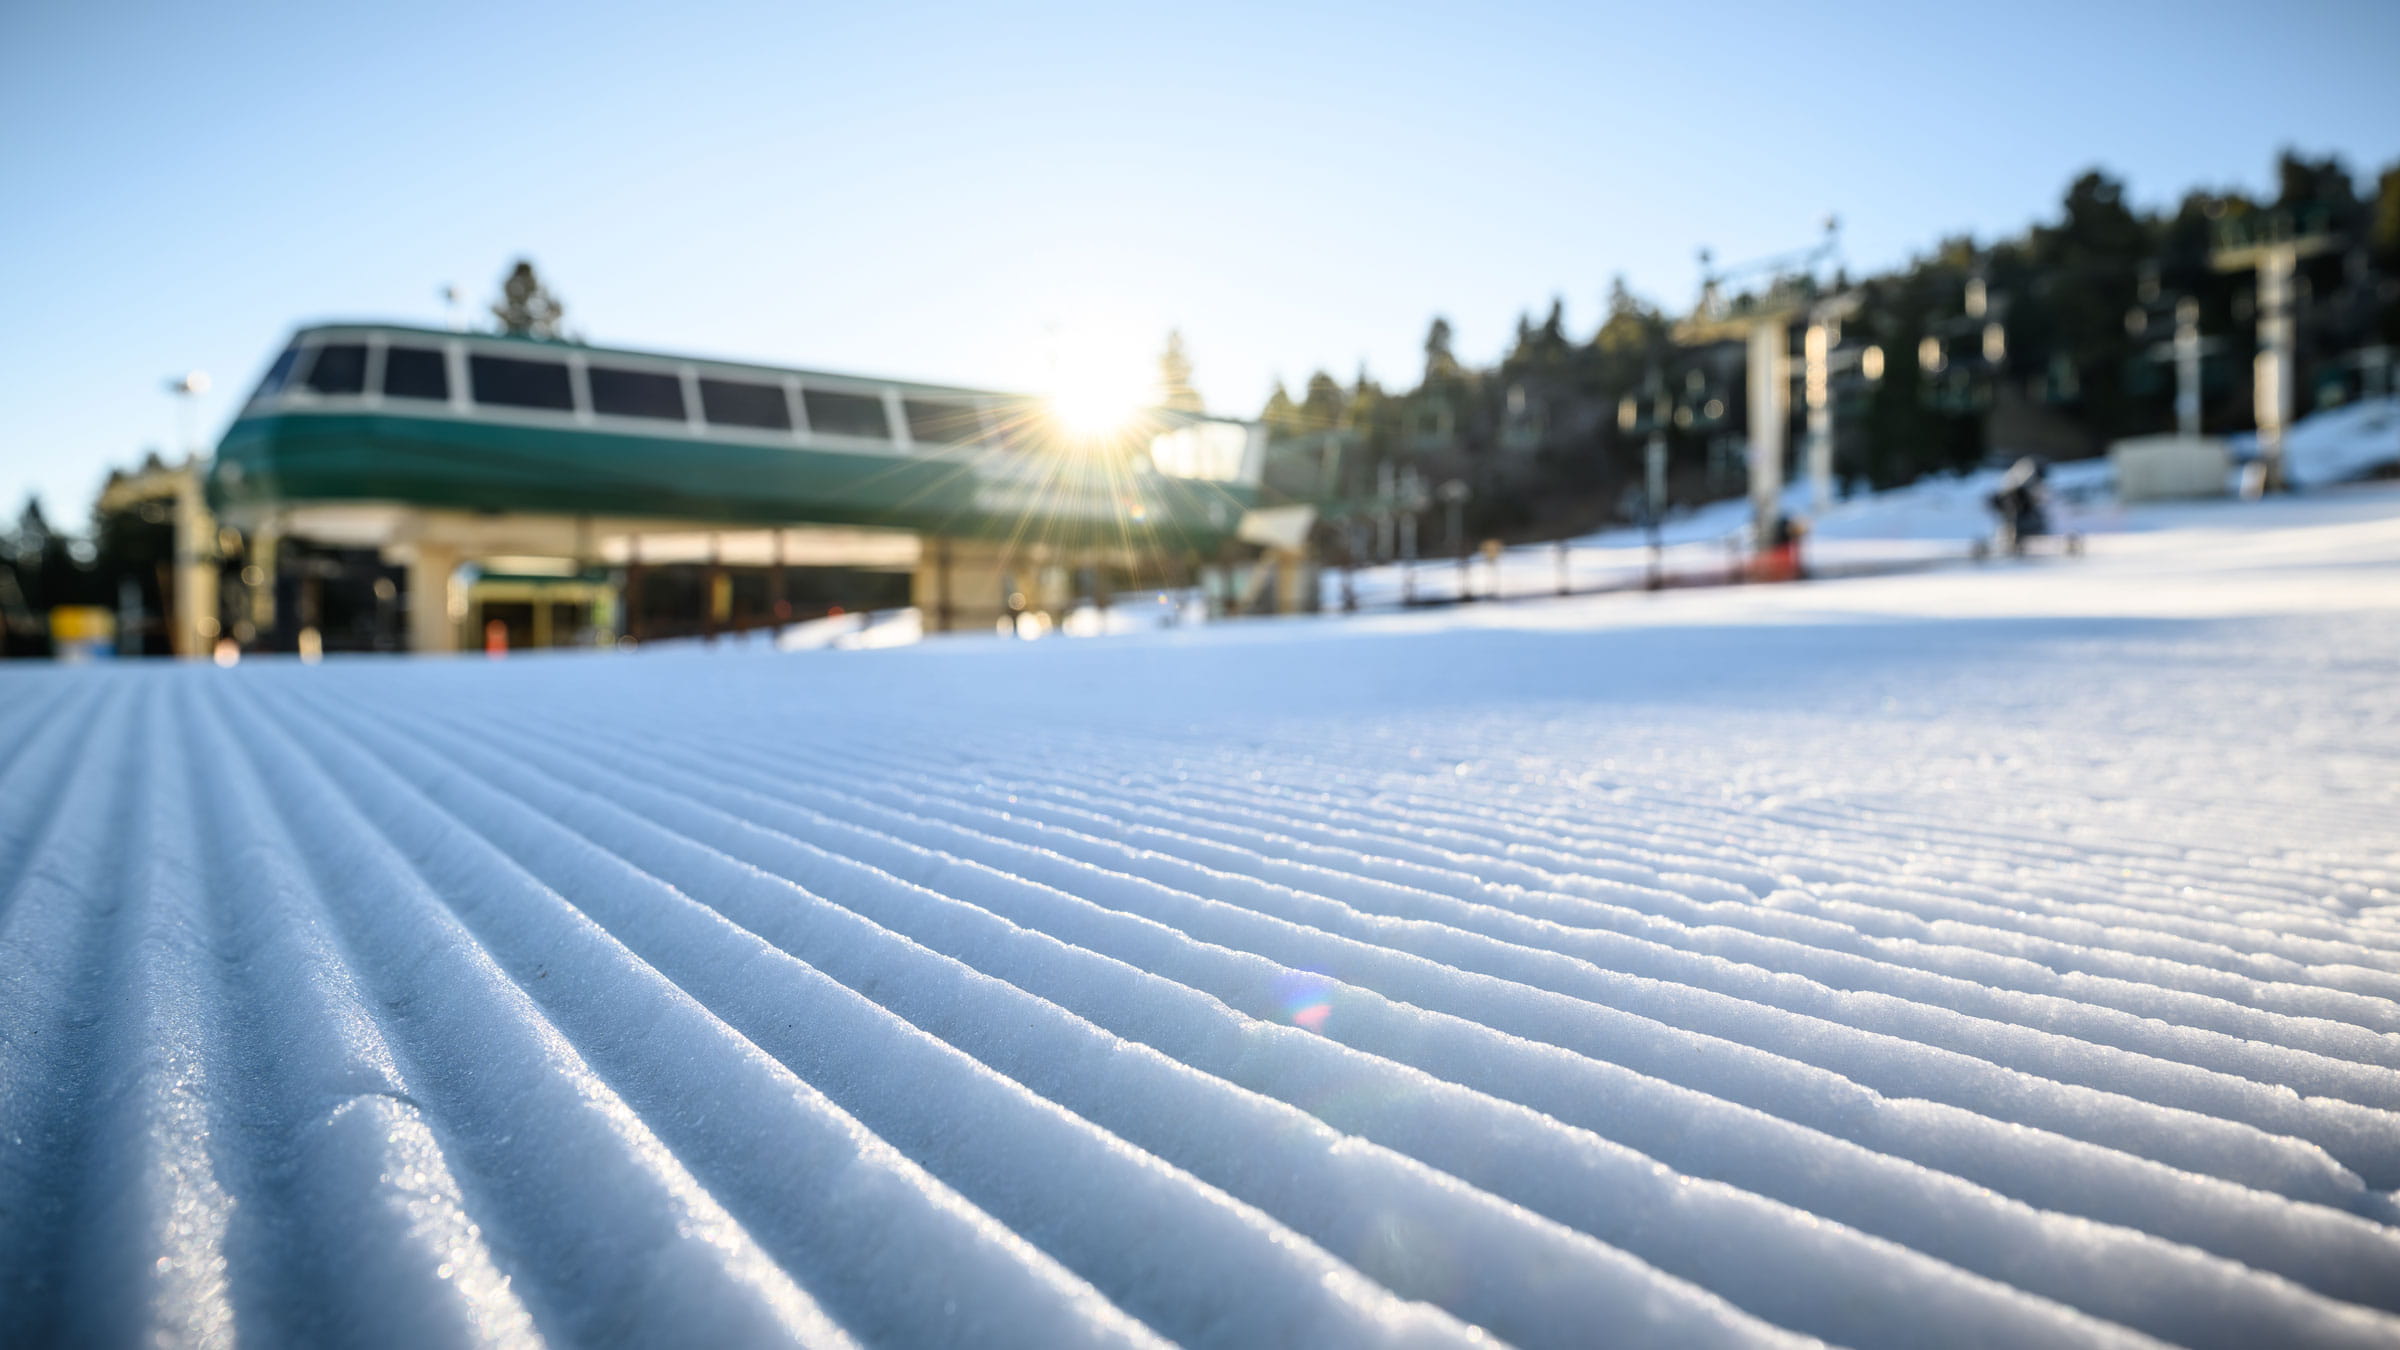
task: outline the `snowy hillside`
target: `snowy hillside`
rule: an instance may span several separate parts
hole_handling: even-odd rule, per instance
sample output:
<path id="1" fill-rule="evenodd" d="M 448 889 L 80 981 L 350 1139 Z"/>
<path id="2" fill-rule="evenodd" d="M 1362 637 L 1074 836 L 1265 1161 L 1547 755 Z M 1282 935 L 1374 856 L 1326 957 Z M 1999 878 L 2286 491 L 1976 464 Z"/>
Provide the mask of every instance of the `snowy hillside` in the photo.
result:
<path id="1" fill-rule="evenodd" d="M 944 639 L 883 651 L 0 671 L 0 1303 L 16 1342 L 821 1344 L 1602 1345 L 2394 1345 L 2400 1319 L 2400 492 L 2354 488 L 2286 502 L 2196 505 L 2096 543 L 2093 557 L 1847 582 L 1190 629 L 1088 643 Z"/>
<path id="2" fill-rule="evenodd" d="M 1781 499 L 1786 514 L 1809 524 L 1805 555 L 1821 575 L 1965 561 L 1997 525 L 1988 501 L 2006 470 L 1988 467 L 1956 476 L 1930 475 L 1906 486 L 1848 497 L 1818 513 L 1807 481 L 1788 482 Z M 1505 551 L 1496 568 L 1479 559 L 1462 571 L 1446 543 L 1444 556 L 1422 558 L 1412 570 L 1393 563 L 1357 569 L 1347 580 L 1330 572 L 1323 581 L 1322 602 L 1327 609 L 1343 608 L 1345 583 L 1360 609 L 1396 607 L 1408 599 L 1443 601 L 1460 595 L 1523 597 L 1641 586 L 1653 565 L 1649 534 L 1638 527 L 1614 527 L 1569 541 L 1518 546 Z M 2287 442 L 2289 478 L 2301 490 L 2318 490 L 2400 467 L 2400 397 L 2381 397 L 2313 414 L 2293 424 Z M 1713 501 L 1670 517 L 1659 530 L 1661 570 L 1679 581 L 1713 583 L 1740 571 L 1753 511 L 1745 496 Z M 2105 457 L 2051 465 L 2047 471 L 2054 531 L 2089 535 L 2150 528 L 2156 514 L 2116 503 L 2113 466 Z M 2226 440 L 2237 460 L 2256 456 L 2255 437 L 2244 434 Z M 2238 467 L 2227 483 L 2229 492 L 2242 480 Z"/>

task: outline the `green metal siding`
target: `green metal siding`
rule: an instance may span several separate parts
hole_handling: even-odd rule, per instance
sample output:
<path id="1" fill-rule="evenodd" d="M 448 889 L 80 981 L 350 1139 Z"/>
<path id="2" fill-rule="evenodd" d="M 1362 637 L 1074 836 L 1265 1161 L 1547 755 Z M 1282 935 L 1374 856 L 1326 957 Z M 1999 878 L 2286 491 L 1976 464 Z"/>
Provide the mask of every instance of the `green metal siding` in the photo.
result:
<path id="1" fill-rule="evenodd" d="M 1246 487 L 1135 472 L 1130 463 L 990 453 L 978 460 L 919 454 L 873 454 L 705 437 L 665 436 L 375 412 L 293 413 L 245 417 L 226 432 L 211 473 L 210 496 L 220 507 L 318 501 L 380 501 L 475 511 L 610 515 L 765 526 L 808 523 L 880 526 L 954 535 L 1209 549 L 1224 539 L 1256 494 Z"/>

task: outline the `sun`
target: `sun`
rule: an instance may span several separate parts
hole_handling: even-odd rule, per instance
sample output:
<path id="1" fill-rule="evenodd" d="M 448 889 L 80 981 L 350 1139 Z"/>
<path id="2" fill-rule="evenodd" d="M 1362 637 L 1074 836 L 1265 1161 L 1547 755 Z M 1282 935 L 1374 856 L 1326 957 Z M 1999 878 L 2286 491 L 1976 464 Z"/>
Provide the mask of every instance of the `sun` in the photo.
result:
<path id="1" fill-rule="evenodd" d="M 1139 373 L 1112 369 L 1100 364 L 1062 372 L 1048 399 L 1050 413 L 1064 432 L 1077 440 L 1110 438 L 1128 429 L 1154 401 L 1154 391 Z"/>

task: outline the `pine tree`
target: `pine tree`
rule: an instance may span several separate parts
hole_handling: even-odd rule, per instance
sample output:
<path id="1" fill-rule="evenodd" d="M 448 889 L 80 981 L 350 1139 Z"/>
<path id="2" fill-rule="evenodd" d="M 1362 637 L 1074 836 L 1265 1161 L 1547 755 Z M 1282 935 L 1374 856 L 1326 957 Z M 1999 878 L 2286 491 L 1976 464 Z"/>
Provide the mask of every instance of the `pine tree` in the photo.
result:
<path id="1" fill-rule="evenodd" d="M 501 300 L 491 307 L 502 333 L 555 340 L 562 336 L 563 304 L 540 281 L 531 261 L 519 259 L 503 283 Z"/>
<path id="2" fill-rule="evenodd" d="M 1171 410 L 1197 413 L 1204 411 L 1203 401 L 1192 384 L 1193 366 L 1186 353 L 1180 331 L 1171 329 L 1167 336 L 1165 349 L 1159 359 L 1159 407 Z"/>
<path id="3" fill-rule="evenodd" d="M 2378 179 L 2370 223 L 2367 228 L 2369 245 L 2374 257 L 2387 266 L 2400 267 L 2400 162 L 2382 171 Z"/>
<path id="4" fill-rule="evenodd" d="M 1547 315 L 1538 333 L 1539 357 L 1545 363 L 1556 363 L 1564 358 L 1569 348 L 1564 326 L 1563 297 L 1554 296 Z"/>
<path id="5" fill-rule="evenodd" d="M 1591 344 L 1606 354 L 1618 355 L 1644 352 L 1664 323 L 1663 315 L 1632 293 L 1622 273 L 1613 276 L 1606 304 L 1606 315 Z"/>
<path id="6" fill-rule="evenodd" d="M 1453 329 L 1445 317 L 1436 316 L 1430 325 L 1424 346 L 1426 359 L 1424 380 L 1427 384 L 1456 378 L 1462 371 L 1453 350 Z"/>
<path id="7" fill-rule="evenodd" d="M 1327 373 L 1319 370 L 1308 380 L 1299 410 L 1302 426 L 1311 431 L 1331 430 L 1342 423 L 1347 400 L 1341 386 Z"/>
<path id="8" fill-rule="evenodd" d="M 1290 399 L 1282 381 L 1277 378 L 1260 417 L 1272 435 L 1282 436 L 1292 434 L 1298 429 L 1299 417 L 1298 406 Z"/>
<path id="9" fill-rule="evenodd" d="M 1502 364 L 1508 367 L 1519 367 L 1538 360 L 1538 343 L 1535 329 L 1529 313 L 1521 312 L 1517 319 L 1512 348 Z"/>

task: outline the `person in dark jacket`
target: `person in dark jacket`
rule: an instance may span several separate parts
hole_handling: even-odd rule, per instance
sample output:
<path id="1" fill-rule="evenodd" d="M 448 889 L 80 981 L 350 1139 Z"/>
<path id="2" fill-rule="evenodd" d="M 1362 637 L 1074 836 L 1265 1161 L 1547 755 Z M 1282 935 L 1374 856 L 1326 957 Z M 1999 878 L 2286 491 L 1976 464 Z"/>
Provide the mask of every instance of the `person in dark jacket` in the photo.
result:
<path id="1" fill-rule="evenodd" d="M 1998 488 L 1988 499 L 1997 516 L 2003 545 L 2012 554 L 2022 553 L 2026 539 L 2048 532 L 2046 470 L 2041 461 L 2028 455 L 2017 461 L 2004 476 Z"/>

